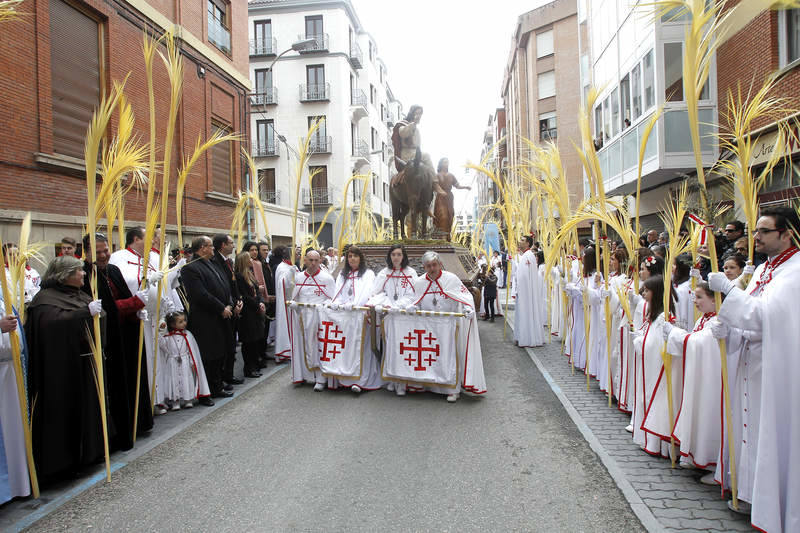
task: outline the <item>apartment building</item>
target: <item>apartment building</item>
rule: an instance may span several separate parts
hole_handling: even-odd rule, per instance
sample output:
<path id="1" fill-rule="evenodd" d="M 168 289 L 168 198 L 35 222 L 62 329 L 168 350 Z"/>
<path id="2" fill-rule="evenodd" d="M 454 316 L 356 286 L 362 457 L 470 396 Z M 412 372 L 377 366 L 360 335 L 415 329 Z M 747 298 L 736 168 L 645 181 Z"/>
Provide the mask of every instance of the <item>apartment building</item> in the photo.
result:
<path id="1" fill-rule="evenodd" d="M 30 211 L 33 223 L 32 240 L 59 243 L 63 236 L 81 237 L 87 205 L 83 152 L 85 132 L 95 107 L 114 82 L 129 76 L 125 90 L 136 117 L 135 133 L 148 142 L 150 122 L 142 46 L 143 32 L 159 35 L 169 29 L 175 33 L 184 63 L 182 106 L 177 120 L 172 175 L 176 174 L 179 163 L 191 154 L 199 135 L 205 140 L 216 129 L 240 133 L 246 138 L 248 131 L 247 112 L 249 95 L 247 12 L 243 2 L 225 0 L 29 0 L 20 5 L 21 18 L 3 23 L 0 55 L 5 59 L 0 66 L 0 110 L 6 119 L 0 134 L 0 231 L 5 240 L 16 241 L 21 218 Z M 230 227 L 234 195 L 248 183 L 236 141 L 219 146 L 199 160 L 187 184 L 183 208 L 184 237 L 226 231 Z M 156 58 L 155 75 L 158 139 L 163 142 L 169 98 L 167 75 L 160 61 Z M 144 195 L 132 191 L 126 198 L 126 219 L 130 225 L 144 221 Z M 172 181 L 167 231 L 175 232 L 174 185 Z M 46 259 L 57 253 L 56 244 L 44 252 Z M 115 116 L 110 131 L 117 127 Z"/>
<path id="2" fill-rule="evenodd" d="M 387 67 L 379 56 L 376 40 L 363 28 L 350 0 L 251 0 L 249 4 L 250 76 L 252 83 L 250 126 L 252 131 L 251 152 L 255 158 L 262 187 L 261 197 L 270 204 L 271 225 L 285 227 L 295 203 L 309 215 L 309 231 L 318 232 L 322 245 L 335 244 L 340 230 L 338 222 L 345 202 L 350 209 L 360 198 L 361 190 L 345 186 L 353 174 L 369 176 L 368 204 L 374 217 L 381 223 L 390 221 L 389 183 L 394 171 L 390 138 L 393 125 L 401 117 L 402 107 L 389 88 Z M 321 123 L 310 139 L 309 168 L 316 174 L 310 184 L 305 173 L 297 195 L 298 147 L 308 133 L 309 126 L 317 121 Z M 330 206 L 335 206 L 335 216 L 324 217 Z"/>
<path id="3" fill-rule="evenodd" d="M 572 202 L 576 205 L 583 199 L 582 166 L 573 145 L 581 142 L 578 124 L 578 111 L 581 99 L 577 27 L 577 0 L 556 0 L 519 16 L 513 37 L 501 91 L 505 112 L 507 179 L 521 184 L 522 178 L 518 170 L 531 155 L 523 138 L 538 143 L 554 142 L 560 151 Z"/>

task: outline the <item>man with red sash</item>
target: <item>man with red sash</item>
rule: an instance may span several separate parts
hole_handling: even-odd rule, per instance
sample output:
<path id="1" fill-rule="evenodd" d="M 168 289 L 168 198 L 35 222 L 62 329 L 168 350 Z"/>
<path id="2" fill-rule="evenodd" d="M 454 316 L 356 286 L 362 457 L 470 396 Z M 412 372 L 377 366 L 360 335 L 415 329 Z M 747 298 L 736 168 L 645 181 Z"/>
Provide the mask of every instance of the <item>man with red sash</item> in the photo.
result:
<path id="1" fill-rule="evenodd" d="M 292 350 L 292 382 L 296 384 L 307 383 L 315 383 L 314 391 L 324 391 L 327 381 L 320 370 L 318 346 L 318 313 L 314 307 L 299 306 L 298 303 L 322 304 L 330 301 L 335 293 L 335 283 L 330 274 L 320 268 L 321 257 L 318 252 L 311 250 L 305 256 L 306 270 L 295 275 L 293 292 L 290 304 L 290 315 Z M 333 378 L 330 382 L 333 386 Z"/>
<path id="2" fill-rule="evenodd" d="M 796 322 L 797 303 L 800 299 L 800 255 L 795 244 L 800 226 L 797 214 L 792 209 L 779 207 L 763 210 L 753 231 L 755 250 L 768 256 L 768 261 L 758 266 L 745 290 L 740 289 L 722 273 L 709 274 L 708 282 L 711 289 L 728 295 L 718 313 L 721 323 L 744 331 L 745 342 L 740 357 L 736 385 L 731 391 L 734 407 L 739 404 L 739 410 L 732 413 L 734 432 L 733 438 L 739 449 L 737 454 L 738 492 L 740 510 L 748 511 L 743 501 L 752 503 L 751 522 L 757 529 L 774 533 L 800 530 L 800 411 L 800 329 Z M 717 332 L 716 336 L 721 337 L 726 332 Z"/>

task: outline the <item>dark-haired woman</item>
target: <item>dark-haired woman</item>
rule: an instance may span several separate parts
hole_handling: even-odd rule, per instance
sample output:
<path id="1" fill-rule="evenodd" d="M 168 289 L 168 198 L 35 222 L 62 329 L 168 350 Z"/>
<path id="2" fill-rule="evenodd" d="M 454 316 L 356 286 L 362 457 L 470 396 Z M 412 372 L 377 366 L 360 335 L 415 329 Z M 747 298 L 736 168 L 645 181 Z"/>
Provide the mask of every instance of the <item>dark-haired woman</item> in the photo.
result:
<path id="1" fill-rule="evenodd" d="M 347 252 L 343 268 L 336 280 L 335 295 L 330 303 L 334 307 L 339 306 L 348 312 L 354 307 L 365 306 L 370 297 L 375 278 L 374 272 L 367 267 L 365 254 L 357 246 L 351 246 Z M 363 348 L 362 366 L 360 370 L 360 379 L 337 378 L 340 385 L 350 387 L 353 392 L 359 393 L 363 390 L 375 390 L 381 388 L 383 384 L 377 359 L 370 347 L 372 342 L 367 338 L 363 340 L 370 345 Z"/>
<path id="2" fill-rule="evenodd" d="M 265 321 L 264 317 L 266 309 L 260 295 L 258 282 L 253 273 L 251 255 L 247 252 L 242 252 L 236 256 L 235 267 L 235 277 L 238 290 L 243 302 L 243 306 L 238 320 L 238 337 L 242 345 L 242 356 L 244 363 L 244 376 L 250 378 L 256 378 L 262 375 L 259 370 L 259 358 L 263 355 L 265 330 Z"/>
<path id="3" fill-rule="evenodd" d="M 676 306 L 676 325 L 686 331 L 695 322 L 694 313 L 693 294 L 691 283 L 690 271 L 692 263 L 691 255 L 687 254 L 682 254 L 673 259 L 672 270 L 672 285 L 675 292 Z"/>
<path id="4" fill-rule="evenodd" d="M 641 446 L 648 454 L 669 458 L 670 437 L 679 405 L 680 394 L 682 387 L 682 367 L 678 364 L 672 365 L 671 373 L 672 397 L 673 404 L 672 413 L 673 420 L 669 418 L 669 407 L 664 363 L 661 355 L 664 347 L 662 328 L 665 323 L 663 309 L 664 281 L 662 276 L 653 276 L 646 280 L 642 289 L 642 295 L 647 304 L 646 322 L 642 332 L 637 333 L 633 341 L 638 361 L 641 365 L 641 377 L 643 385 L 643 411 L 636 410 L 634 414 L 634 441 Z M 674 301 L 670 290 L 670 319 L 673 320 Z"/>

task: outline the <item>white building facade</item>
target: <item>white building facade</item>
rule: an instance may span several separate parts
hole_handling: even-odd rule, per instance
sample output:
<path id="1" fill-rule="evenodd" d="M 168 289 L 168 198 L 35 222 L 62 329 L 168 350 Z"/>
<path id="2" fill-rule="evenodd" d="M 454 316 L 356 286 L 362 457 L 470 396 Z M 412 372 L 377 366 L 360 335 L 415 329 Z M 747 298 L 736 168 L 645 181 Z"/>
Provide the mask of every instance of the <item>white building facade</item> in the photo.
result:
<path id="1" fill-rule="evenodd" d="M 346 193 L 348 208 L 360 199 L 360 192 L 344 186 L 353 174 L 369 175 L 369 204 L 376 220 L 382 223 L 390 221 L 389 182 L 394 173 L 391 145 L 392 125 L 401 117 L 402 107 L 393 97 L 387 81 L 387 68 L 378 56 L 375 41 L 363 28 L 349 0 L 251 0 L 249 4 L 250 76 L 253 83 L 250 124 L 253 155 L 262 185 L 261 196 L 270 205 L 269 224 L 284 227 L 281 219 L 291 216 L 295 203 L 308 214 L 308 230 L 312 233 L 319 231 L 319 242 L 325 246 L 336 245 L 339 233 L 338 222 Z M 310 140 L 309 168 L 317 173 L 310 184 L 307 170 L 303 175 L 299 196 L 296 179 L 299 147 L 316 121 L 321 124 Z M 305 50 L 291 50 L 292 45 L 306 40 Z M 336 212 L 323 219 L 330 206 L 336 207 Z M 279 235 L 271 226 L 272 235 Z"/>

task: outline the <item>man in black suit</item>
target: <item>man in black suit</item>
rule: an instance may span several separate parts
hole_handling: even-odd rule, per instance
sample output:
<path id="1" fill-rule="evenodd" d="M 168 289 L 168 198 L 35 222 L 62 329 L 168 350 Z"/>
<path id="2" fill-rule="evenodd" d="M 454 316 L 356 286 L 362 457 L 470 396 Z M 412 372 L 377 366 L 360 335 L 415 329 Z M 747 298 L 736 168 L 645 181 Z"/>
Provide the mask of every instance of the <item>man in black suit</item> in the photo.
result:
<path id="1" fill-rule="evenodd" d="M 233 303 L 233 318 L 226 323 L 230 330 L 228 334 L 229 342 L 228 349 L 225 354 L 222 371 L 222 379 L 226 384 L 226 390 L 232 390 L 231 385 L 243 384 L 243 379 L 234 377 L 234 369 L 236 346 L 236 331 L 237 319 L 243 306 L 242 300 L 238 292 L 238 288 L 235 279 L 233 261 L 229 258 L 234 249 L 234 242 L 230 235 L 222 234 L 215 234 L 212 240 L 213 252 L 211 262 L 222 277 L 226 280 Z"/>
<path id="2" fill-rule="evenodd" d="M 181 276 L 186 292 L 191 311 L 189 318 L 188 328 L 196 338 L 201 354 L 212 397 L 230 397 L 234 393 L 223 390 L 223 364 L 233 343 L 231 322 L 233 318 L 235 305 L 231 295 L 229 282 L 212 262 L 214 251 L 212 240 L 205 236 L 195 238 L 192 242 L 192 251 L 196 259 L 181 269 Z"/>

